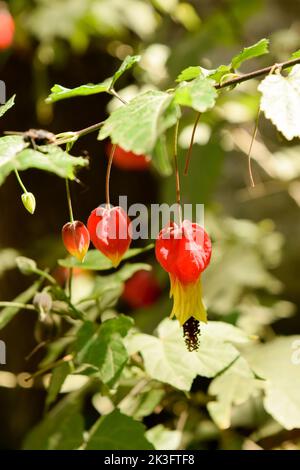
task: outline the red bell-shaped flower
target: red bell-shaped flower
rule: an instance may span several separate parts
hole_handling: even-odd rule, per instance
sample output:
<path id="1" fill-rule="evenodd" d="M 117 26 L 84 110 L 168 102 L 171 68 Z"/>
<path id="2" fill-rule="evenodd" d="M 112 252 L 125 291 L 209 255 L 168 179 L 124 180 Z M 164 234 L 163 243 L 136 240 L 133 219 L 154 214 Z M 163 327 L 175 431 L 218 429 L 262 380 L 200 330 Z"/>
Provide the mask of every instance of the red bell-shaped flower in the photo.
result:
<path id="1" fill-rule="evenodd" d="M 115 149 L 113 160 L 113 165 L 122 170 L 143 171 L 149 169 L 151 160 L 151 158 L 147 156 L 143 155 L 138 155 L 130 151 L 126 151 L 121 147 L 117 145 Z M 108 157 L 111 154 L 112 144 L 108 142 L 107 147 L 107 153 Z"/>
<path id="2" fill-rule="evenodd" d="M 1 2 L 0 7 L 0 50 L 8 49 L 11 45 L 13 40 L 15 28 L 15 26 L 13 18 L 9 12 L 6 8 L 5 6 L 3 9 Z"/>
<path id="3" fill-rule="evenodd" d="M 91 239 L 94 246 L 107 257 L 111 260 L 114 267 L 117 267 L 121 260 L 124 254 L 128 249 L 131 243 L 130 224 L 130 220 L 125 211 L 120 206 L 108 208 L 100 206 L 91 212 L 87 224 Z"/>
<path id="4" fill-rule="evenodd" d="M 190 350 L 197 349 L 198 345 L 197 336 L 199 332 L 199 321 L 207 322 L 207 313 L 202 298 L 201 274 L 209 264 L 211 256 L 211 242 L 209 237 L 202 227 L 185 219 L 180 226 L 172 222 L 162 229 L 157 238 L 155 249 L 157 259 L 165 271 L 169 273 L 171 286 L 170 293 L 174 301 L 171 317 L 175 316 L 183 327 L 188 347 Z"/>
<path id="5" fill-rule="evenodd" d="M 80 221 L 74 221 L 65 224 L 62 229 L 62 237 L 65 247 L 70 254 L 75 257 L 82 262 L 88 250 L 90 242 L 90 236 L 88 230 L 84 224 Z"/>

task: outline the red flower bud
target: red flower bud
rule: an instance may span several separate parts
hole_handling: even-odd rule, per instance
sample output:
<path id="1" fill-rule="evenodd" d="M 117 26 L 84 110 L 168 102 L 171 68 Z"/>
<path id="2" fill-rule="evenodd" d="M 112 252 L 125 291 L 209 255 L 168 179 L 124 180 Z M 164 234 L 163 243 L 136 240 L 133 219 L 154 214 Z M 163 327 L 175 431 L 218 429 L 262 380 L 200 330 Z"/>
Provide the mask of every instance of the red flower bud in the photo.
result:
<path id="1" fill-rule="evenodd" d="M 7 9 L 0 6 L 0 50 L 8 49 L 7 48 L 11 45 L 13 40 L 15 27 L 13 18 Z"/>
<path id="2" fill-rule="evenodd" d="M 170 293 L 174 300 L 171 317 L 176 316 L 182 326 L 184 326 L 184 332 L 189 350 L 198 349 L 199 321 L 207 322 L 207 314 L 202 299 L 201 274 L 209 264 L 211 256 L 211 242 L 209 236 L 198 224 L 185 220 L 179 227 L 176 223 L 171 223 L 161 230 L 157 238 L 155 250 L 157 259 L 165 271 L 169 273 L 171 286 Z"/>
<path id="3" fill-rule="evenodd" d="M 127 170 L 140 171 L 147 170 L 150 166 L 150 161 L 151 161 L 150 157 L 143 155 L 138 155 L 130 151 L 126 151 L 121 147 L 117 145 L 115 151 L 113 159 L 113 164 L 118 168 L 122 170 Z M 112 145 L 110 142 L 107 146 L 107 155 L 109 156 L 111 152 Z"/>
<path id="4" fill-rule="evenodd" d="M 88 250 L 90 242 L 90 236 L 87 228 L 82 222 L 78 221 L 74 221 L 65 224 L 62 229 L 62 237 L 65 247 L 70 254 L 75 257 L 82 262 Z"/>
<path id="5" fill-rule="evenodd" d="M 130 224 L 130 220 L 125 211 L 120 206 L 108 208 L 100 206 L 91 212 L 87 224 L 91 239 L 94 246 L 107 257 L 111 260 L 114 267 L 117 267 L 121 260 L 124 254 L 128 249 L 131 243 Z"/>

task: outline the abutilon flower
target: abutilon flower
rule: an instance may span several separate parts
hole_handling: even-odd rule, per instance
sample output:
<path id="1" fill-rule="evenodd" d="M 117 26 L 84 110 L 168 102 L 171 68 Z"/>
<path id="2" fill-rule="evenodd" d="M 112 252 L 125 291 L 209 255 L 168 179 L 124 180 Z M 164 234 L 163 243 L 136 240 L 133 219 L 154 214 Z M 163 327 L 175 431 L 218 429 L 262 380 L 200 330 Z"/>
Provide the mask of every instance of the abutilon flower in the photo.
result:
<path id="1" fill-rule="evenodd" d="M 13 41 L 15 26 L 14 20 L 4 4 L 1 1 L 0 6 L 0 51 L 6 49 L 10 47 Z"/>
<path id="2" fill-rule="evenodd" d="M 165 271 L 169 273 L 171 287 L 170 288 L 170 296 L 174 299 L 171 317 L 175 316 L 183 327 L 184 335 L 187 346 L 190 351 L 198 349 L 199 345 L 200 321 L 207 322 L 207 313 L 202 298 L 201 274 L 209 264 L 211 256 L 211 241 L 204 229 L 197 224 L 184 220 L 179 226 L 173 222 L 170 223 L 161 230 L 157 238 L 155 248 L 156 258 Z"/>
<path id="3" fill-rule="evenodd" d="M 120 207 L 104 207 L 100 206 L 91 212 L 87 224 L 93 246 L 111 260 L 114 267 L 118 266 L 124 254 L 128 249 L 131 243 L 130 222 L 131 222 L 125 211 Z"/>
<path id="4" fill-rule="evenodd" d="M 115 149 L 113 160 L 113 165 L 122 170 L 143 171 L 149 169 L 151 162 L 151 158 L 145 155 L 138 155 L 130 151 L 126 151 L 121 147 L 118 144 Z M 112 144 L 108 142 L 107 148 L 107 152 L 108 156 L 111 154 Z"/>
<path id="5" fill-rule="evenodd" d="M 90 236 L 87 227 L 80 221 L 73 221 L 65 224 L 62 229 L 62 237 L 64 245 L 66 249 L 71 255 L 76 257 L 80 261 L 82 262 L 88 250 L 90 242 Z"/>

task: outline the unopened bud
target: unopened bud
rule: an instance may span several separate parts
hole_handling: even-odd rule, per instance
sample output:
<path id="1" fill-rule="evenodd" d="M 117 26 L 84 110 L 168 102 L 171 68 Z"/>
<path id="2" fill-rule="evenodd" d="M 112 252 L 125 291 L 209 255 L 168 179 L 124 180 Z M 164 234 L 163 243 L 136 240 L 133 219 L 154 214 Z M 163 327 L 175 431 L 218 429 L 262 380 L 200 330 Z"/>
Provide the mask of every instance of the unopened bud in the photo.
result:
<path id="1" fill-rule="evenodd" d="M 36 204 L 35 196 L 30 192 L 25 192 L 27 193 L 23 193 L 21 197 L 23 205 L 30 214 L 32 214 L 35 212 Z"/>

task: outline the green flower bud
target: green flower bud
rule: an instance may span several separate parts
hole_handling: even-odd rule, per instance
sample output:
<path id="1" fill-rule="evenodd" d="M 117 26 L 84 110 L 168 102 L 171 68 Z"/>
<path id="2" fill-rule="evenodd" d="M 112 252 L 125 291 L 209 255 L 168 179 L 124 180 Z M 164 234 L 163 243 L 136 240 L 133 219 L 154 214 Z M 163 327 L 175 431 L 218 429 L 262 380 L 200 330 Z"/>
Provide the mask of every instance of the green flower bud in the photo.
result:
<path id="1" fill-rule="evenodd" d="M 23 193 L 21 197 L 23 205 L 30 214 L 32 214 L 35 212 L 36 204 L 35 196 L 30 192 L 25 192 L 27 193 Z"/>

